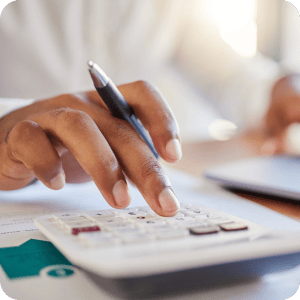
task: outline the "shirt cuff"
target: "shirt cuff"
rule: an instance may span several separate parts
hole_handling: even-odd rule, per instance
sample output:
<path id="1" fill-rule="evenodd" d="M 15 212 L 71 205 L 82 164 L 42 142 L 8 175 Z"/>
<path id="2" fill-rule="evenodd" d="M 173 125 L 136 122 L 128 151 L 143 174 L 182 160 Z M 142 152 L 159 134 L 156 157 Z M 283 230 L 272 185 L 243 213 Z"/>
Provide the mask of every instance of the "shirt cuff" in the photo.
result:
<path id="1" fill-rule="evenodd" d="M 25 99 L 7 98 L 0 98 L 0 118 L 9 113 L 13 111 L 29 105 L 33 103 L 36 100 L 34 99 Z"/>

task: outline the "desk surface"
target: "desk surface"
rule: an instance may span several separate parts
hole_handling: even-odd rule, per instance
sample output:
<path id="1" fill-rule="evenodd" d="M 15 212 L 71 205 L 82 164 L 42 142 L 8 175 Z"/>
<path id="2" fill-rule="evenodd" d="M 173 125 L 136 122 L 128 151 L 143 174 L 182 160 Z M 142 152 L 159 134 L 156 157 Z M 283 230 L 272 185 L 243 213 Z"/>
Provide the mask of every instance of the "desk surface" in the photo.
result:
<path id="1" fill-rule="evenodd" d="M 260 150 L 264 140 L 257 131 L 249 131 L 226 141 L 207 141 L 187 143 L 182 143 L 183 157 L 179 162 L 172 164 L 168 164 L 168 166 L 181 170 L 196 176 L 201 176 L 203 170 L 211 166 L 226 162 L 260 155 Z M 300 201 L 299 204 L 292 201 L 291 202 L 287 202 L 280 198 L 269 196 L 259 196 L 242 192 L 235 192 L 240 196 L 269 208 L 282 214 L 300 221 Z"/>

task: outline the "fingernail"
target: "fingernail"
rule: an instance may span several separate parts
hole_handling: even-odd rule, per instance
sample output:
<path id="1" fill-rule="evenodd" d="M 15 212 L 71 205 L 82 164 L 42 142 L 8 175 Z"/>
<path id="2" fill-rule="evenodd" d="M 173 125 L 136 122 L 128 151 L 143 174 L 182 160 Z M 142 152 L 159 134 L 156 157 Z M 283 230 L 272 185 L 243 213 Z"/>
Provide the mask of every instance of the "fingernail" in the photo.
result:
<path id="1" fill-rule="evenodd" d="M 167 143 L 166 150 L 167 155 L 170 159 L 175 160 L 180 160 L 182 157 L 182 152 L 180 143 L 178 139 L 172 139 Z"/>
<path id="2" fill-rule="evenodd" d="M 129 191 L 128 186 L 124 180 L 119 180 L 114 186 L 112 192 L 117 205 L 122 207 L 127 206 L 131 201 L 131 196 Z"/>
<path id="3" fill-rule="evenodd" d="M 52 189 L 57 190 L 62 189 L 64 187 L 65 183 L 65 175 L 63 171 L 62 173 L 61 173 L 57 176 L 51 180 L 50 181 L 50 185 Z"/>
<path id="4" fill-rule="evenodd" d="M 160 193 L 159 197 L 159 201 L 163 211 L 168 212 L 173 212 L 179 209 L 180 205 L 175 195 L 171 189 L 167 187 Z"/>

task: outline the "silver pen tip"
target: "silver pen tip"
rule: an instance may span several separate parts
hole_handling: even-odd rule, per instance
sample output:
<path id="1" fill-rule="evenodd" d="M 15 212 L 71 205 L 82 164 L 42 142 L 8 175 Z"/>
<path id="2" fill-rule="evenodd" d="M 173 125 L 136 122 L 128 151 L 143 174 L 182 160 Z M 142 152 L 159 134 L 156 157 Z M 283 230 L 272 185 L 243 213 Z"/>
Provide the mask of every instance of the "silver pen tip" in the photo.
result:
<path id="1" fill-rule="evenodd" d="M 109 79 L 105 73 L 103 71 L 97 64 L 92 61 L 88 61 L 88 69 L 91 76 L 93 80 L 94 86 L 98 88 L 101 88 L 107 85 Z"/>
<path id="2" fill-rule="evenodd" d="M 88 67 L 91 68 L 92 68 L 94 64 L 93 61 L 88 61 Z"/>

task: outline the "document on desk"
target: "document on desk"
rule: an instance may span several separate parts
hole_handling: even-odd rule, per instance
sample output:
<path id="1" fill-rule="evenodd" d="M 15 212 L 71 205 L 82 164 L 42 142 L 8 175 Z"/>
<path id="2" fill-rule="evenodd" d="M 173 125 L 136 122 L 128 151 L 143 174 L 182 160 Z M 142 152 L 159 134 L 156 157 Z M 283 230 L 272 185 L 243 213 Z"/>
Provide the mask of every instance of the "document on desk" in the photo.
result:
<path id="1" fill-rule="evenodd" d="M 108 295 L 98 286 L 89 280 L 88 276 L 82 271 L 74 267 L 36 228 L 33 223 L 33 219 L 41 215 L 64 212 L 110 209 L 93 182 L 83 184 L 67 185 L 60 191 L 49 190 L 40 183 L 15 191 L 0 191 L 0 281 L 2 289 L 13 299 L 24 300 L 42 300 L 62 299 L 66 300 L 87 299 L 115 299 L 112 295 Z M 253 203 L 231 194 L 214 185 L 203 180 L 165 167 L 165 170 L 180 202 L 198 203 L 248 220 L 275 229 L 300 230 L 300 223 Z M 240 285 L 234 289 L 222 288 L 200 294 L 202 299 L 253 299 L 253 290 L 257 295 L 254 299 L 266 299 L 266 292 L 269 292 L 267 299 L 286 299 L 295 293 L 300 282 L 300 271 L 286 274 L 287 286 L 282 282 L 281 277 L 272 277 L 271 283 L 260 281 Z M 133 200 L 131 206 L 145 205 L 144 200 L 135 187 L 130 187 Z M 186 296 L 172 296 L 163 299 L 186 299 Z M 189 299 L 199 299 L 199 293 L 189 295 Z M 223 297 L 228 294 L 228 298 Z"/>

